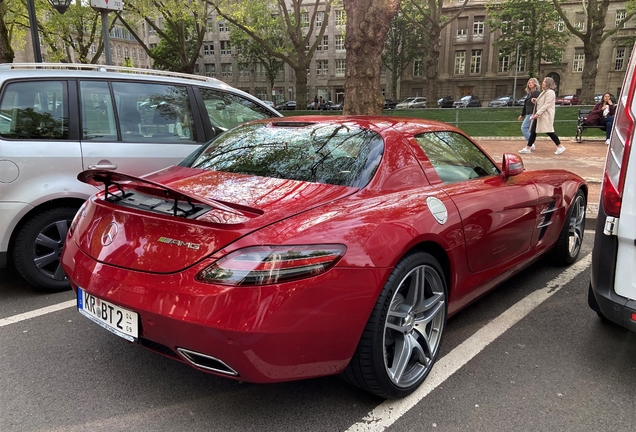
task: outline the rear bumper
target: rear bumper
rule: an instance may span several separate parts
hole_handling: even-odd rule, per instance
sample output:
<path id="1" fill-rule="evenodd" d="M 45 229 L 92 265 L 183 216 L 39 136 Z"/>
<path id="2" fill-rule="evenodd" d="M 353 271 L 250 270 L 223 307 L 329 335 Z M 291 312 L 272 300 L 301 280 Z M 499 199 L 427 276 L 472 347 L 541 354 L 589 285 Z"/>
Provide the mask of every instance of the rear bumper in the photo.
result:
<path id="1" fill-rule="evenodd" d="M 80 287 L 97 297 L 138 313 L 140 343 L 144 346 L 192 365 L 179 351 L 184 349 L 217 359 L 236 372 L 236 378 L 246 381 L 263 383 L 285 381 L 342 373 L 352 356 L 381 288 L 387 269 L 334 268 L 318 277 L 282 284 L 250 288 L 213 285 L 196 282 L 194 276 L 209 263 L 196 265 L 192 268 L 172 274 L 150 274 L 122 269 L 102 264 L 84 254 L 73 241 L 68 240 L 62 258 L 63 266 L 74 289 Z M 204 367 L 197 368 L 204 371 L 216 373 Z"/>
<path id="2" fill-rule="evenodd" d="M 592 258 L 590 287 L 596 303 L 589 301 L 591 308 L 600 313 L 609 320 L 636 333 L 636 322 L 631 319 L 632 314 L 636 312 L 636 301 L 618 295 L 614 290 L 618 242 L 617 237 L 603 234 L 606 217 L 601 200 L 596 225 L 595 239 Z"/>

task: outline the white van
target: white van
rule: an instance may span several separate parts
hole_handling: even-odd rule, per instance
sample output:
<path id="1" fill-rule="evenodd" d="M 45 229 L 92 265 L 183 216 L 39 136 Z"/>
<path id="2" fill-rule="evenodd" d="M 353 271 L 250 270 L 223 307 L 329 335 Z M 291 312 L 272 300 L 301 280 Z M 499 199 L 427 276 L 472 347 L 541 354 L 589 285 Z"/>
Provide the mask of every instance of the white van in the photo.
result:
<path id="1" fill-rule="evenodd" d="M 143 175 L 177 163 L 218 134 L 243 122 L 270 117 L 280 117 L 279 113 L 258 99 L 213 78 L 160 71 L 96 65 L 35 63 L 31 64 L 0 64 L 0 268 L 12 262 L 23 277 L 34 286 L 47 290 L 61 290 L 69 287 L 59 261 L 67 229 L 77 210 L 86 199 L 97 190 L 77 180 L 77 174 L 86 169 L 111 169 L 134 175 Z"/>
<path id="2" fill-rule="evenodd" d="M 617 107 L 606 161 L 600 199 L 592 261 L 592 269 L 588 300 L 589 305 L 601 317 L 636 332 L 636 151 L 632 150 L 636 142 L 636 45 L 632 52 Z"/>

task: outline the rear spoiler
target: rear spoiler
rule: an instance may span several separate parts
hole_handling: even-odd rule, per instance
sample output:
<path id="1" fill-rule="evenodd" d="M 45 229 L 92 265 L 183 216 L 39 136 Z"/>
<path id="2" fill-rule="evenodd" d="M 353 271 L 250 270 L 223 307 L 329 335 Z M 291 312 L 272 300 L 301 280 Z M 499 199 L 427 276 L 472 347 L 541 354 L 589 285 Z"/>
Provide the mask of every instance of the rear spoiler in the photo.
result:
<path id="1" fill-rule="evenodd" d="M 146 193 L 150 193 L 160 199 L 175 202 L 171 208 L 174 217 L 189 217 L 200 214 L 202 209 L 198 204 L 221 211 L 248 218 L 254 218 L 263 214 L 263 210 L 234 203 L 229 203 L 199 196 L 195 194 L 189 193 L 143 178 L 108 170 L 85 170 L 78 174 L 77 179 L 82 182 L 92 185 L 99 188 L 103 185 L 104 195 L 104 200 L 115 203 L 129 198 L 132 194 L 124 191 L 124 187 Z M 180 206 L 181 202 L 187 204 L 189 208 Z"/>

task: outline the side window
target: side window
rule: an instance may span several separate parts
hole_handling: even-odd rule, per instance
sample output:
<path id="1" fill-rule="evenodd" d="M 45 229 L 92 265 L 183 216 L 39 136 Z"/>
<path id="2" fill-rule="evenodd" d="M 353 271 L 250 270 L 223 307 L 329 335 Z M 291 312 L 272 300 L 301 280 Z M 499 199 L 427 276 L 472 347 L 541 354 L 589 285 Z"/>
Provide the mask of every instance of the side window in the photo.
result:
<path id="1" fill-rule="evenodd" d="M 271 117 L 273 116 L 267 109 L 251 101 L 240 96 L 206 88 L 199 88 L 208 116 L 212 125 L 217 131 L 225 131 L 245 122 Z"/>
<path id="2" fill-rule="evenodd" d="M 7 85 L 0 101 L 0 136 L 5 138 L 51 140 L 68 139 L 68 121 L 67 86 L 65 81 L 37 81 L 12 83 Z"/>
<path id="3" fill-rule="evenodd" d="M 422 134 L 415 137 L 417 142 L 424 152 L 442 181 L 446 183 L 453 183 L 486 176 L 498 175 L 500 172 L 496 165 L 477 147 L 468 139 L 459 133 L 448 131 L 442 132 L 431 132 Z"/>
<path id="4" fill-rule="evenodd" d="M 154 84 L 135 82 L 113 82 L 112 87 L 117 109 L 122 141 L 177 142 L 192 143 L 197 142 L 196 134 L 189 95 L 186 87 L 161 84 Z"/>
<path id="5" fill-rule="evenodd" d="M 111 95 L 107 82 L 99 81 L 83 81 L 80 84 L 81 100 L 82 135 L 83 140 L 103 141 L 113 141 L 117 140 L 117 130 L 115 120 L 115 115 Z"/>

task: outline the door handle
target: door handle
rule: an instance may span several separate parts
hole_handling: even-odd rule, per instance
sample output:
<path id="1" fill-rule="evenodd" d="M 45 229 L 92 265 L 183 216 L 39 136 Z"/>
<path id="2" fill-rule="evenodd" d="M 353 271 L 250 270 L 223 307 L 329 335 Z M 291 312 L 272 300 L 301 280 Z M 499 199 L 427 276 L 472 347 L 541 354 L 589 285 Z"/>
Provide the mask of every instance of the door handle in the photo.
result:
<path id="1" fill-rule="evenodd" d="M 117 165 L 113 164 L 97 164 L 95 165 L 90 165 L 89 164 L 88 169 L 93 170 L 101 169 L 110 170 L 115 170 L 117 169 Z"/>

